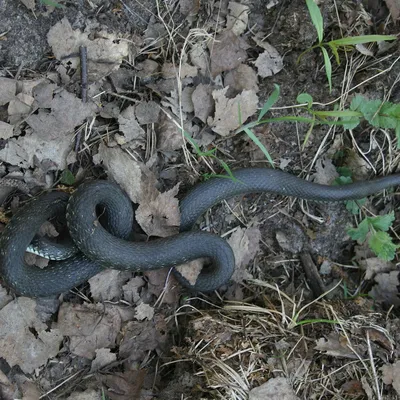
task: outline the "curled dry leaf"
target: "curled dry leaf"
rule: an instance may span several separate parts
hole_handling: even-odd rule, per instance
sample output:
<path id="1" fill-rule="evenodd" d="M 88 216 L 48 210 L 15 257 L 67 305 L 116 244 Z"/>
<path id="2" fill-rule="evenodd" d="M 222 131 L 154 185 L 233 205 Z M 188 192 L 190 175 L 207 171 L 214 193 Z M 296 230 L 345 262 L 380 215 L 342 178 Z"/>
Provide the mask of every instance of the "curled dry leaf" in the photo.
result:
<path id="1" fill-rule="evenodd" d="M 0 77 L 0 106 L 4 105 L 8 103 L 12 100 L 14 100 L 16 94 L 17 82 L 15 79 Z"/>
<path id="2" fill-rule="evenodd" d="M 214 90 L 212 95 L 215 101 L 215 114 L 213 118 L 209 117 L 207 121 L 213 131 L 223 136 L 229 135 L 232 131 L 236 129 L 251 116 L 256 113 L 258 104 L 258 98 L 254 91 L 250 90 L 246 90 L 232 99 L 227 98 L 226 94 L 228 87 L 220 90 Z M 240 110 L 241 119 L 239 116 L 239 108 Z"/>
<path id="3" fill-rule="evenodd" d="M 192 100 L 194 111 L 195 116 L 201 120 L 202 122 L 206 123 L 208 118 L 214 111 L 214 102 L 212 94 L 213 90 L 212 86 L 203 84 L 199 84 L 195 89 L 192 94 Z"/>
<path id="4" fill-rule="evenodd" d="M 257 67 L 258 71 L 258 75 L 264 78 L 275 75 L 283 69 L 283 59 L 275 48 L 269 44 L 265 43 L 265 51 L 259 55 L 255 63 L 256 68 Z"/>
<path id="5" fill-rule="evenodd" d="M 356 355 L 348 346 L 347 338 L 333 332 L 329 334 L 328 339 L 322 338 L 317 340 L 316 350 L 324 352 L 328 355 L 336 357 L 348 358 L 353 359 L 357 359 L 357 354 L 365 354 L 366 349 L 361 346 L 362 345 L 356 346 L 352 344 L 353 348 L 357 351 Z"/>
<path id="6" fill-rule="evenodd" d="M 285 377 L 278 377 L 276 378 L 272 378 L 262 385 L 252 389 L 249 393 L 249 400 L 262 400 L 266 399 L 271 400 L 301 400 L 295 394 L 294 390 Z"/>
<path id="7" fill-rule="evenodd" d="M 248 16 L 250 11 L 249 6 L 235 2 L 230 1 L 228 7 L 229 11 L 230 11 L 227 17 L 227 29 L 235 33 L 235 35 L 239 36 L 244 33 L 247 27 L 248 21 Z"/>
<path id="8" fill-rule="evenodd" d="M 94 372 L 99 370 L 104 367 L 116 361 L 117 357 L 116 353 L 111 353 L 111 350 L 107 348 L 103 348 L 101 349 L 97 349 L 95 352 L 96 355 L 94 360 L 92 362 L 90 372 Z"/>
<path id="9" fill-rule="evenodd" d="M 104 308 L 103 304 L 89 304 L 85 303 L 81 305 L 77 304 L 63 303 L 59 310 L 57 326 L 63 335 L 70 336 L 70 351 L 76 355 L 90 359 L 94 359 L 96 355 L 96 350 L 115 346 L 117 335 L 121 327 L 121 316 L 117 309 L 113 307 Z"/>
<path id="10" fill-rule="evenodd" d="M 146 320 L 150 320 L 153 318 L 154 314 L 154 308 L 149 305 L 150 304 L 141 303 L 136 307 L 135 314 L 135 318 L 140 321 Z"/>
<path id="11" fill-rule="evenodd" d="M 90 288 L 92 296 L 94 300 L 99 302 L 108 300 L 109 301 L 113 300 L 117 301 L 121 299 L 123 291 L 123 286 L 128 279 L 131 278 L 133 273 L 129 271 L 121 271 L 112 269 L 103 271 L 93 277 L 89 279 Z"/>
<path id="12" fill-rule="evenodd" d="M 132 145 L 131 141 L 135 141 L 134 147 L 140 147 L 144 148 L 146 140 L 146 134 L 144 130 L 140 126 L 135 116 L 135 106 L 129 106 L 124 110 L 122 111 L 118 118 L 119 128 L 122 133 L 123 133 L 123 137 L 116 138 L 117 142 L 121 145 L 129 142 L 131 146 Z"/>
<path id="13" fill-rule="evenodd" d="M 233 281 L 240 283 L 244 280 L 251 279 L 252 275 L 247 270 L 248 265 L 254 258 L 260 250 L 261 231 L 256 227 L 244 229 L 239 227 L 231 236 L 228 241 L 234 253 L 236 268 L 232 278 Z"/>
<path id="14" fill-rule="evenodd" d="M 63 338 L 59 329 L 48 329 L 47 325 L 39 320 L 36 311 L 36 301 L 24 297 L 20 297 L 9 303 L 0 310 L 0 353 L 2 358 L 4 358 L 11 367 L 18 365 L 26 373 L 33 373 L 35 369 L 42 366 L 51 358 L 56 356 Z"/>
<path id="15" fill-rule="evenodd" d="M 210 41 L 208 47 L 209 47 L 211 63 L 211 73 L 214 78 L 222 72 L 231 70 L 243 63 L 247 58 L 246 48 L 247 50 L 248 45 L 243 38 L 236 37 L 235 33 L 230 30 L 224 31 L 216 37 L 215 41 Z"/>
<path id="16" fill-rule="evenodd" d="M 316 173 L 312 175 L 314 182 L 319 184 L 326 185 L 331 185 L 332 183 L 339 175 L 335 167 L 330 159 L 325 158 L 323 159 L 318 159 L 315 166 Z"/>
<path id="17" fill-rule="evenodd" d="M 224 80 L 224 85 L 229 87 L 228 95 L 231 90 L 236 94 L 241 92 L 244 90 L 253 90 L 256 94 L 259 90 L 257 81 L 258 81 L 256 72 L 249 66 L 244 64 L 240 64 L 237 68 L 227 73 Z"/>
<path id="18" fill-rule="evenodd" d="M 91 26 L 88 26 L 84 33 L 79 30 L 73 30 L 67 18 L 65 16 L 61 21 L 55 24 L 49 31 L 47 37 L 48 42 L 52 49 L 53 53 L 57 59 L 75 69 L 78 68 L 80 62 L 79 55 L 79 47 L 84 45 L 87 49 L 88 56 L 88 62 L 89 80 L 94 81 L 98 80 L 110 73 L 113 69 L 118 68 L 122 61 L 122 59 L 128 55 L 128 42 L 124 40 L 120 40 L 116 34 L 110 33 L 105 31 L 97 32 L 95 38 L 89 38 Z"/>
<path id="19" fill-rule="evenodd" d="M 167 237 L 179 232 L 180 219 L 178 198 L 174 197 L 178 194 L 179 186 L 179 182 L 175 187 L 168 191 L 163 193 L 159 193 L 156 198 L 141 202 L 136 212 L 136 219 L 137 221 L 148 236 Z"/>

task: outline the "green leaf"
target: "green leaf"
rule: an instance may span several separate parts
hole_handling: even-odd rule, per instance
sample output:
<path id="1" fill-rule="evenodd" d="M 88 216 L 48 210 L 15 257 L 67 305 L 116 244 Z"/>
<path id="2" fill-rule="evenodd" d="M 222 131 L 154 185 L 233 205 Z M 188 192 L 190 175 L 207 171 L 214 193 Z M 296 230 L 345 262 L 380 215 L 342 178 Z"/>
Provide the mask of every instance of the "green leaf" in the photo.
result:
<path id="1" fill-rule="evenodd" d="M 313 99 L 311 95 L 307 93 L 302 93 L 298 95 L 296 100 L 298 104 L 306 103 L 308 104 L 308 108 L 311 108 L 313 101 Z"/>
<path id="2" fill-rule="evenodd" d="M 349 176 L 340 176 L 336 178 L 334 182 L 335 185 L 342 185 L 349 184 L 353 182 L 352 178 Z"/>
<path id="3" fill-rule="evenodd" d="M 390 261 L 394 259 L 396 251 L 399 246 L 394 244 L 390 235 L 386 232 L 381 231 L 377 231 L 372 234 L 368 240 L 368 244 L 371 250 L 380 258 L 386 261 Z"/>
<path id="4" fill-rule="evenodd" d="M 396 36 L 388 35 L 363 35 L 365 36 L 350 37 L 334 40 L 331 41 L 327 43 L 330 47 L 333 43 L 334 46 L 342 46 L 351 45 L 362 44 L 381 41 L 385 41 L 396 40 L 397 38 Z"/>
<path id="5" fill-rule="evenodd" d="M 313 130 L 315 123 L 315 119 L 316 121 L 315 115 L 313 115 L 313 120 L 305 136 L 302 148 L 302 150 L 304 150 L 306 145 Z"/>
<path id="6" fill-rule="evenodd" d="M 349 200 L 345 202 L 346 206 L 346 209 L 354 215 L 357 215 L 359 212 L 361 207 L 365 204 L 367 199 L 365 198 L 358 200 Z"/>
<path id="7" fill-rule="evenodd" d="M 324 57 L 325 67 L 327 78 L 328 79 L 330 92 L 332 91 L 332 83 L 331 79 L 332 75 L 332 67 L 330 59 L 326 49 L 323 47 L 321 47 L 322 52 Z"/>
<path id="8" fill-rule="evenodd" d="M 65 8 L 65 6 L 54 1 L 50 0 L 40 0 L 42 4 L 49 5 L 47 6 L 52 6 L 56 8 Z"/>
<path id="9" fill-rule="evenodd" d="M 382 104 L 382 100 L 364 100 L 366 101 L 362 102 L 359 108 L 362 113 L 364 117 L 369 123 L 373 125 L 374 123 L 375 116 L 376 116 L 379 109 Z"/>
<path id="10" fill-rule="evenodd" d="M 321 43 L 323 39 L 323 20 L 322 15 L 317 5 L 314 0 L 306 0 L 306 2 L 310 15 L 312 21 L 314 26 L 315 26 L 317 32 L 319 43 Z"/>
<path id="11" fill-rule="evenodd" d="M 62 173 L 60 178 L 60 182 L 65 185 L 69 185 L 70 186 L 74 184 L 75 182 L 75 178 L 71 171 L 67 169 L 64 169 Z"/>
<path id="12" fill-rule="evenodd" d="M 331 42 L 328 42 L 328 44 L 331 49 L 332 53 L 333 53 L 335 58 L 338 65 L 340 65 L 340 58 L 338 53 L 337 46 Z"/>
<path id="13" fill-rule="evenodd" d="M 394 211 L 393 211 L 389 213 L 381 216 L 373 217 L 368 217 L 368 221 L 376 230 L 387 231 L 388 231 L 392 224 L 395 219 Z"/>
<path id="14" fill-rule="evenodd" d="M 255 135 L 251 130 L 245 127 L 244 130 L 249 137 L 260 149 L 264 154 L 270 163 L 273 168 L 275 168 L 274 165 L 274 163 L 268 151 L 265 147 Z"/>
<path id="15" fill-rule="evenodd" d="M 279 85 L 275 84 L 274 85 L 275 89 L 274 90 L 265 103 L 261 111 L 257 120 L 259 122 L 262 118 L 269 110 L 273 105 L 278 100 L 280 92 L 280 88 Z"/>
<path id="16" fill-rule="evenodd" d="M 336 169 L 338 173 L 342 176 L 347 177 L 351 177 L 352 175 L 352 171 L 347 167 L 337 167 Z"/>
<path id="17" fill-rule="evenodd" d="M 358 240 L 362 242 L 364 242 L 366 239 L 369 229 L 368 220 L 364 219 L 358 226 L 357 228 L 349 228 L 347 232 L 350 237 L 354 240 Z"/>
<path id="18" fill-rule="evenodd" d="M 362 113 L 358 111 L 346 110 L 341 110 L 339 111 L 315 111 L 314 114 L 319 116 L 332 117 L 361 117 Z"/>

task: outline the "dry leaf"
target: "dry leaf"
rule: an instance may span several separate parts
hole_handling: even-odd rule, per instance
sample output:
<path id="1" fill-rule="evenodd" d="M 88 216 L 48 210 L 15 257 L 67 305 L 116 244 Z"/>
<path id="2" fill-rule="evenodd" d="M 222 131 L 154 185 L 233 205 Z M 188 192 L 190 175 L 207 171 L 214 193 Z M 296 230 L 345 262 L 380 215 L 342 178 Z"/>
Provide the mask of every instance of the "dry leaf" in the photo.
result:
<path id="1" fill-rule="evenodd" d="M 135 110 L 136 114 L 136 117 L 139 123 L 139 124 L 143 125 L 146 124 L 157 123 L 159 119 L 160 109 L 159 105 L 155 102 L 153 101 L 150 101 L 146 102 L 142 102 L 137 105 Z"/>
<path id="2" fill-rule="evenodd" d="M 245 229 L 239 227 L 231 236 L 228 240 L 228 242 L 232 249 L 235 256 L 235 263 L 236 267 L 232 279 L 234 282 L 240 283 L 245 280 L 253 278 L 251 274 L 246 270 L 249 264 L 254 258 L 260 250 L 261 231 L 255 227 Z"/>
<path id="3" fill-rule="evenodd" d="M 227 99 L 226 94 L 228 87 L 220 90 L 214 90 L 212 94 L 216 104 L 215 107 L 215 113 L 214 118 L 209 117 L 207 121 L 213 131 L 214 131 L 222 136 L 227 136 L 232 131 L 236 129 L 257 111 L 258 98 L 254 91 L 246 90 L 232 99 Z M 241 118 L 239 118 L 239 106 L 240 108 L 240 112 Z"/>
<path id="4" fill-rule="evenodd" d="M 216 37 L 215 41 L 210 41 L 209 46 L 211 65 L 211 73 L 214 78 L 222 72 L 231 70 L 237 67 L 247 59 L 247 54 L 245 50 L 249 47 L 248 46 L 244 39 L 237 37 L 232 31 L 228 30 L 229 31 L 224 31 Z"/>
<path id="5" fill-rule="evenodd" d="M 172 275 L 169 268 L 165 268 L 157 270 L 143 272 L 148 281 L 148 292 L 153 295 L 158 299 L 163 292 L 162 302 L 166 304 L 174 304 L 178 301 L 179 295 L 179 285 L 177 285 Z"/>
<path id="6" fill-rule="evenodd" d="M 117 335 L 121 327 L 121 317 L 117 309 L 110 307 L 106 308 L 101 304 L 77 304 L 63 303 L 59 310 L 57 326 L 60 331 L 65 335 L 70 336 L 70 350 L 73 354 L 90 359 L 94 359 L 96 354 L 96 350 L 115 346 Z"/>
<path id="7" fill-rule="evenodd" d="M 138 276 L 131 279 L 122 287 L 124 295 L 124 300 L 132 304 L 136 303 L 140 300 L 140 296 L 139 291 L 145 284 L 145 282 L 143 278 L 139 276 Z"/>
<path id="8" fill-rule="evenodd" d="M 14 79 L 0 77 L 0 106 L 4 105 L 8 103 L 12 100 L 14 100 L 16 93 L 16 87 L 17 81 Z"/>
<path id="9" fill-rule="evenodd" d="M 102 396 L 102 392 L 101 391 L 97 391 L 93 389 L 86 389 L 86 390 L 78 392 L 76 391 L 72 392 L 66 400 L 104 400 L 104 396 Z"/>
<path id="10" fill-rule="evenodd" d="M 392 385 L 393 387 L 396 391 L 399 396 L 400 394 L 400 361 L 398 361 L 393 364 L 386 364 L 381 367 L 382 373 L 382 380 L 384 384 L 388 385 Z"/>
<path id="11" fill-rule="evenodd" d="M 98 349 L 95 351 L 96 355 L 95 358 L 92 362 L 90 371 L 91 373 L 97 371 L 106 366 L 116 361 L 117 360 L 117 356 L 115 353 L 111 353 L 111 350 L 107 348 L 101 348 L 103 349 Z"/>
<path id="12" fill-rule="evenodd" d="M 333 357 L 340 357 L 354 359 L 358 359 L 357 355 L 347 346 L 348 343 L 346 338 L 334 332 L 329 334 L 328 339 L 322 338 L 318 339 L 316 343 L 315 349 Z M 362 346 L 354 346 L 352 347 L 356 347 L 357 354 L 364 354 L 365 350 L 360 348 Z"/>
<path id="13" fill-rule="evenodd" d="M 140 393 L 146 373 L 147 372 L 143 369 L 136 371 L 127 371 L 123 373 L 116 373 L 113 375 L 101 375 L 101 381 L 104 386 L 108 388 L 107 393 L 106 391 L 107 397 L 111 400 L 136 400 L 141 399 Z"/>
<path id="14" fill-rule="evenodd" d="M 167 237 L 179 233 L 180 220 L 179 205 L 179 200 L 175 197 L 178 193 L 179 189 L 179 182 L 175 187 L 168 191 L 163 193 L 159 193 L 156 198 L 144 200 L 139 206 L 135 215 L 137 221 L 148 236 L 163 237 Z"/>
<path id="15" fill-rule="evenodd" d="M 193 77 L 197 76 L 198 72 L 198 68 L 187 63 L 182 63 L 182 65 L 175 65 L 172 63 L 164 63 L 162 67 L 162 75 L 164 79 L 175 79 L 179 76 L 181 80 L 186 78 L 189 77 Z"/>
<path id="16" fill-rule="evenodd" d="M 276 74 L 283 69 L 283 60 L 282 58 L 274 47 L 266 43 L 265 44 L 265 51 L 259 55 L 257 59 L 254 63 L 258 70 L 258 75 L 263 78 L 275 75 Z"/>
<path id="17" fill-rule="evenodd" d="M 8 363 L 11 367 L 18 365 L 26 373 L 33 373 L 35 369 L 44 365 L 51 358 L 56 356 L 63 338 L 60 330 L 56 329 L 49 330 L 47 325 L 38 319 L 36 309 L 36 301 L 24 297 L 20 297 L 9 303 L 0 310 L 0 354 Z"/>
<path id="18" fill-rule="evenodd" d="M 210 66 L 210 61 L 208 52 L 206 46 L 204 42 L 196 42 L 198 43 L 194 43 L 189 53 L 192 64 L 199 68 L 200 73 L 205 76 L 209 72 Z"/>
<path id="19" fill-rule="evenodd" d="M 396 270 L 389 273 L 380 273 L 376 275 L 374 279 L 377 284 L 370 290 L 369 294 L 374 300 L 388 305 L 392 305 L 396 307 L 400 306 L 400 302 L 399 293 L 397 287 L 400 285 L 399 280 L 399 272 Z"/>
<path id="20" fill-rule="evenodd" d="M 147 304 L 143 303 L 141 303 L 136 307 L 135 312 L 135 318 L 140 321 L 147 320 L 151 320 L 154 316 L 154 308 Z"/>
<path id="21" fill-rule="evenodd" d="M 249 6 L 235 2 L 230 1 L 228 7 L 230 11 L 227 17 L 227 29 L 232 30 L 236 36 L 240 36 L 246 30 L 248 22 L 248 16 L 250 11 Z"/>
<path id="22" fill-rule="evenodd" d="M 153 321 L 144 321 L 140 322 L 136 321 L 131 321 L 126 325 L 122 331 L 123 338 L 122 338 L 119 349 L 119 357 L 128 359 L 131 361 L 140 361 L 144 359 L 149 351 L 151 351 L 163 346 L 166 339 L 166 334 L 158 332 L 156 325 Z"/>
<path id="23" fill-rule="evenodd" d="M 179 0 L 180 10 L 181 14 L 185 16 L 192 16 L 197 15 L 198 12 L 200 7 L 200 0 Z"/>
<path id="24" fill-rule="evenodd" d="M 394 23 L 396 23 L 399 18 L 400 14 L 400 0 L 385 0 L 385 2 L 389 10 Z"/>
<path id="25" fill-rule="evenodd" d="M 230 91 L 237 93 L 239 93 L 244 90 L 251 90 L 256 93 L 259 91 L 257 75 L 253 69 L 249 66 L 244 64 L 240 64 L 237 68 L 227 73 L 224 80 L 224 86 L 229 86 L 228 95 Z"/>
<path id="26" fill-rule="evenodd" d="M 79 46 L 86 46 L 88 55 L 88 63 L 89 79 L 91 82 L 99 80 L 120 66 L 123 58 L 128 55 L 128 42 L 124 40 L 120 40 L 118 35 L 104 31 L 96 32 L 95 38 L 89 37 L 91 28 L 90 24 L 83 33 L 79 30 L 73 30 L 67 18 L 65 16 L 61 21 L 55 24 L 49 31 L 47 37 L 48 42 L 56 58 L 72 68 L 77 69 L 80 63 L 79 52 Z"/>
<path id="27" fill-rule="evenodd" d="M 122 271 L 110 269 L 101 272 L 93 277 L 89 279 L 90 288 L 93 299 L 98 302 L 107 301 L 105 300 L 112 301 L 112 300 L 117 301 L 121 299 L 123 291 L 122 286 L 132 277 L 133 273 L 129 271 Z"/>
<path id="28" fill-rule="evenodd" d="M 12 301 L 12 296 L 8 295 L 7 293 L 7 289 L 0 285 L 0 310 Z"/>
<path id="29" fill-rule="evenodd" d="M 18 389 L 16 384 L 11 383 L 10 381 L 4 373 L 3 373 L 0 368 L 0 398 L 3 400 L 15 400 L 15 393 L 16 393 Z"/>
<path id="30" fill-rule="evenodd" d="M 339 175 L 335 167 L 330 159 L 326 158 L 322 159 L 318 159 L 315 166 L 316 173 L 312 175 L 313 182 L 324 185 L 331 185 L 332 183 Z"/>
<path id="31" fill-rule="evenodd" d="M 192 94 L 192 100 L 194 108 L 194 112 L 195 116 L 205 123 L 207 122 L 207 118 L 214 112 L 214 102 L 212 94 L 213 90 L 212 86 L 203 84 L 199 84 L 195 89 Z"/>
<path id="32" fill-rule="evenodd" d="M 129 106 L 124 110 L 123 110 L 118 118 L 119 129 L 125 136 L 120 140 L 117 139 L 118 144 L 123 145 L 121 144 L 129 143 L 135 139 L 135 147 L 139 146 L 143 148 L 145 147 L 146 139 L 146 134 L 144 130 L 140 126 L 135 116 L 135 106 Z"/>
<path id="33" fill-rule="evenodd" d="M 194 105 L 192 99 L 192 95 L 195 89 L 196 88 L 192 87 L 186 86 L 182 91 L 182 93 L 181 106 L 184 113 L 190 113 L 194 112 Z"/>
<path id="34" fill-rule="evenodd" d="M 165 151 L 171 151 L 179 149 L 183 143 L 183 139 L 182 134 L 174 122 L 163 113 L 162 113 L 160 117 L 160 122 L 157 124 L 155 129 L 157 134 L 157 149 Z"/>
<path id="35" fill-rule="evenodd" d="M 34 102 L 34 98 L 32 96 L 22 93 L 18 93 L 14 99 L 10 101 L 8 107 L 7 111 L 9 116 L 9 120 L 10 124 L 14 125 L 24 120 L 26 116 L 30 114 L 32 110 L 32 106 Z"/>
<path id="36" fill-rule="evenodd" d="M 296 396 L 292 386 L 288 382 L 287 378 L 283 377 L 279 377 L 275 378 L 271 378 L 265 383 L 258 387 L 252 389 L 249 393 L 249 400 L 266 400 L 264 399 L 273 400 L 301 400 Z"/>
<path id="37" fill-rule="evenodd" d="M 376 274 L 385 272 L 389 272 L 396 269 L 396 265 L 388 261 L 385 261 L 377 257 L 372 257 L 364 260 L 360 260 L 360 262 L 359 262 L 365 270 L 365 275 L 364 279 L 367 280 L 371 280 Z"/>
<path id="38" fill-rule="evenodd" d="M 0 122 L 0 139 L 4 139 L 5 140 L 11 138 L 13 135 L 13 126 L 5 122 L 1 121 Z"/>

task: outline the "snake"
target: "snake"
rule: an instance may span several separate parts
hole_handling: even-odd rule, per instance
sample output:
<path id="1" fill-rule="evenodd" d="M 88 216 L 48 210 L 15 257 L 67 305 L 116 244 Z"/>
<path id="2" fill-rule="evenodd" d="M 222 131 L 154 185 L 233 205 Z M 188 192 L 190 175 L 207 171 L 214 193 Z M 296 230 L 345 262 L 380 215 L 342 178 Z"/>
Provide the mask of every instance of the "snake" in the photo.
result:
<path id="1" fill-rule="evenodd" d="M 228 242 L 216 234 L 194 229 L 199 218 L 214 205 L 235 196 L 256 193 L 269 193 L 318 202 L 337 202 L 349 200 L 358 200 L 394 186 L 400 185 L 400 173 L 365 181 L 359 181 L 343 185 L 328 185 L 311 182 L 284 171 L 270 168 L 243 168 L 231 171 L 230 176 L 212 178 L 195 186 L 180 202 L 181 219 L 178 233 L 169 237 L 140 242 L 131 240 L 135 219 L 131 200 L 119 185 L 108 180 L 89 181 L 79 185 L 72 195 L 59 191 L 52 191 L 36 197 L 15 213 L 0 236 L 0 275 L 5 283 L 19 295 L 31 297 L 49 297 L 66 292 L 84 283 L 92 277 L 108 268 L 138 272 L 167 268 L 171 268 L 179 283 L 190 291 L 201 292 L 211 292 L 228 284 L 235 269 L 235 256 Z M 25 252 L 34 241 L 38 230 L 44 222 L 60 215 L 65 215 L 70 238 L 77 250 L 62 260 L 53 260 L 43 269 L 25 263 Z M 196 282 L 190 282 L 175 267 L 200 258 L 207 258 L 212 262 L 200 272 Z"/>

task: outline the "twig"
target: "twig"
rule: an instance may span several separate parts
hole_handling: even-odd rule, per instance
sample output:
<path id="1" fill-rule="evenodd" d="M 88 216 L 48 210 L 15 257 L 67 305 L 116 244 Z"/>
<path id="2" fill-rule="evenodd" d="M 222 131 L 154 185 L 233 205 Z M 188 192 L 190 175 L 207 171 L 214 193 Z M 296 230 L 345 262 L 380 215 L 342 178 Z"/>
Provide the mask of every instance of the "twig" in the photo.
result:
<path id="1" fill-rule="evenodd" d="M 81 76 L 81 95 L 82 101 L 83 103 L 87 103 L 88 78 L 87 63 L 87 48 L 84 46 L 80 46 Z M 75 148 L 75 153 L 78 153 L 80 144 L 81 142 L 81 131 L 79 131 L 79 132 L 76 139 Z"/>

